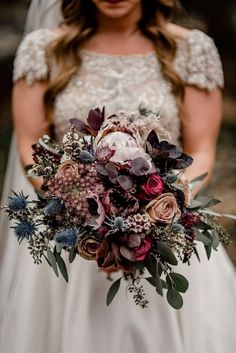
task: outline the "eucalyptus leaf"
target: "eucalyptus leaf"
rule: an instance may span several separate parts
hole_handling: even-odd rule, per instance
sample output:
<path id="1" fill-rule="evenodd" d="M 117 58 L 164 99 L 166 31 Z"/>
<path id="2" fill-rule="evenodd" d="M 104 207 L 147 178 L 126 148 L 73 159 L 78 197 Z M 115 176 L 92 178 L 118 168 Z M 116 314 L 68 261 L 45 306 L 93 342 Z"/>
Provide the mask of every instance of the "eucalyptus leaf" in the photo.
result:
<path id="1" fill-rule="evenodd" d="M 187 207 L 190 209 L 196 209 L 202 207 L 202 204 L 204 204 L 200 201 L 196 199 L 194 199 L 190 202 L 192 203 Z"/>
<path id="2" fill-rule="evenodd" d="M 218 246 L 219 246 L 220 240 L 218 232 L 214 231 L 212 233 L 212 248 L 215 250 L 217 250 Z"/>
<path id="3" fill-rule="evenodd" d="M 58 271 L 56 258 L 52 251 L 48 248 L 47 251 L 47 257 L 49 262 L 55 273 L 58 278 L 59 276 L 59 275 Z"/>
<path id="4" fill-rule="evenodd" d="M 163 296 L 163 291 L 161 279 L 158 272 L 158 264 L 157 262 L 156 275 L 156 290 L 159 295 Z"/>
<path id="5" fill-rule="evenodd" d="M 156 287 L 156 279 L 153 277 L 149 277 L 145 278 L 152 286 Z"/>
<path id="6" fill-rule="evenodd" d="M 163 290 L 164 289 L 168 289 L 169 287 L 167 283 L 162 279 L 161 280 Z"/>
<path id="7" fill-rule="evenodd" d="M 208 174 L 209 173 L 205 173 L 197 177 L 190 181 L 190 189 L 192 190 L 204 180 Z"/>
<path id="8" fill-rule="evenodd" d="M 174 309 L 179 310 L 183 305 L 183 299 L 180 293 L 173 287 L 169 287 L 167 291 L 167 300 L 168 302 Z"/>
<path id="9" fill-rule="evenodd" d="M 195 228 L 202 229 L 200 230 L 205 230 L 212 229 L 212 227 L 206 223 L 202 221 L 198 222 L 195 226 Z"/>
<path id="10" fill-rule="evenodd" d="M 75 248 L 73 248 L 70 250 L 69 257 L 69 262 L 72 263 L 73 263 L 74 259 L 75 260 L 77 253 Z"/>
<path id="11" fill-rule="evenodd" d="M 157 241 L 157 251 L 160 255 L 163 260 L 172 265 L 177 265 L 178 263 L 178 262 L 173 252 L 170 248 L 166 243 Z"/>
<path id="12" fill-rule="evenodd" d="M 212 246 L 210 245 L 205 245 L 205 249 L 208 260 L 209 260 L 211 256 Z"/>
<path id="13" fill-rule="evenodd" d="M 182 275 L 174 272 L 172 274 L 171 272 L 169 276 L 171 277 L 172 281 L 173 279 L 175 289 L 182 293 L 185 293 L 187 290 L 189 286 L 188 280 Z"/>
<path id="14" fill-rule="evenodd" d="M 201 262 L 199 254 L 195 246 L 193 249 L 193 251 L 197 258 L 199 262 Z"/>
<path id="15" fill-rule="evenodd" d="M 146 257 L 145 261 L 145 265 L 149 273 L 150 273 L 152 277 L 156 278 L 156 271 L 157 261 L 153 255 L 150 255 Z"/>
<path id="16" fill-rule="evenodd" d="M 68 274 L 65 262 L 64 261 L 64 260 L 59 253 L 56 253 L 56 260 L 61 273 L 67 283 L 68 283 Z"/>
<path id="17" fill-rule="evenodd" d="M 109 306 L 113 300 L 119 289 L 120 288 L 121 278 L 120 278 L 112 284 L 109 290 L 107 295 L 107 299 L 106 302 L 107 306 Z"/>
<path id="18" fill-rule="evenodd" d="M 194 229 L 195 239 L 196 240 L 202 242 L 203 244 L 207 246 L 210 245 L 211 245 L 212 241 L 209 237 L 208 237 L 202 232 L 196 228 Z"/>

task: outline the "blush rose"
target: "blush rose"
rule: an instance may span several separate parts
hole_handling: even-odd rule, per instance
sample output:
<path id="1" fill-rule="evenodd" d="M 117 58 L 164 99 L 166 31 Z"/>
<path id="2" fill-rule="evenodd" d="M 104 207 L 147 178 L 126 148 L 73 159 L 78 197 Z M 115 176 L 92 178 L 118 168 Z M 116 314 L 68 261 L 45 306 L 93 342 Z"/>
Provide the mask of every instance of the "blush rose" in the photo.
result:
<path id="1" fill-rule="evenodd" d="M 164 223 L 165 224 L 169 224 L 173 221 L 178 221 L 181 216 L 181 212 L 179 208 L 176 200 L 173 194 L 169 193 L 163 193 L 165 194 L 160 195 L 155 199 L 150 202 L 146 207 L 146 212 L 151 219 L 156 222 Z"/>

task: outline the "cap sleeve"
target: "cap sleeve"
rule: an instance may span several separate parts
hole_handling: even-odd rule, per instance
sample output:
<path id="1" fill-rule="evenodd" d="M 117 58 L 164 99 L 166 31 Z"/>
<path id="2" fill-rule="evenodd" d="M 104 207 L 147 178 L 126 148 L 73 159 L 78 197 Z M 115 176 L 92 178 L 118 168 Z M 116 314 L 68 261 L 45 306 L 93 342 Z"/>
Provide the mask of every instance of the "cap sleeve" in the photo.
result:
<path id="1" fill-rule="evenodd" d="M 55 38 L 55 33 L 49 30 L 45 29 L 41 29 L 34 31 L 27 35 L 20 44 L 17 50 L 16 55 L 14 62 L 13 79 L 14 82 L 25 77 L 27 85 L 31 86 L 35 81 L 42 80 L 47 80 L 49 73 L 49 69 L 47 61 L 46 52 L 47 45 Z"/>
<path id="2" fill-rule="evenodd" d="M 175 63 L 176 70 L 180 76 L 187 85 L 193 85 L 201 89 L 205 89 L 210 91 L 218 87 L 223 88 L 224 84 L 224 78 L 221 60 L 217 49 L 213 40 L 207 35 L 199 30 L 192 30 L 187 40 L 181 40 L 178 45 Z"/>

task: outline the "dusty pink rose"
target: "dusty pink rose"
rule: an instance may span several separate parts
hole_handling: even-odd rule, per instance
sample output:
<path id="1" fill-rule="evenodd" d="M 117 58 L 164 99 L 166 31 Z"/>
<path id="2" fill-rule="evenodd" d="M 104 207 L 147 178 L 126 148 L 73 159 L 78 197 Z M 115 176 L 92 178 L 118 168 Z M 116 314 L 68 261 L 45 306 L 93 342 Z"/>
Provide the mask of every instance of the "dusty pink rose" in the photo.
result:
<path id="1" fill-rule="evenodd" d="M 56 176 L 63 177 L 69 177 L 74 176 L 78 174 L 78 165 L 75 163 L 71 161 L 67 161 L 63 163 L 62 163 L 59 168 L 57 173 Z"/>
<path id="2" fill-rule="evenodd" d="M 150 175 L 146 183 L 142 185 L 141 184 L 141 188 L 145 193 L 148 197 L 152 197 L 154 195 L 158 195 L 162 193 L 164 189 L 164 184 L 163 180 L 157 173 Z"/>
<path id="3" fill-rule="evenodd" d="M 168 224 L 179 219 L 181 215 L 181 212 L 179 208 L 176 200 L 173 194 L 169 193 L 165 193 L 152 200 L 146 207 L 146 211 L 149 216 L 152 220 L 166 224 Z"/>
<path id="4" fill-rule="evenodd" d="M 150 251 L 152 246 L 152 241 L 151 239 L 147 237 L 148 238 L 143 239 L 141 244 L 140 247 L 135 250 L 136 260 L 137 261 L 144 261 L 146 257 Z"/>

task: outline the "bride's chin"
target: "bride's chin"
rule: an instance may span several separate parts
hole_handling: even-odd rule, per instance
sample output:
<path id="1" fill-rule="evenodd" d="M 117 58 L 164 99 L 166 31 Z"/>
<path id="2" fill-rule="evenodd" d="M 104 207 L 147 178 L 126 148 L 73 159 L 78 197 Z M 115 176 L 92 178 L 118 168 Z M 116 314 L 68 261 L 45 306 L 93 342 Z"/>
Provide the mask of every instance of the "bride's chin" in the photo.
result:
<path id="1" fill-rule="evenodd" d="M 132 7 L 129 1 L 121 0 L 123 1 L 109 1 L 103 0 L 96 4 L 96 1 L 95 3 L 99 11 L 104 15 L 110 18 L 120 18 L 126 15 L 132 11 Z"/>

